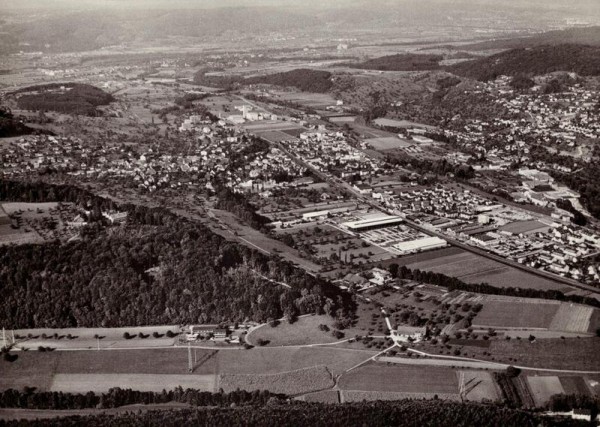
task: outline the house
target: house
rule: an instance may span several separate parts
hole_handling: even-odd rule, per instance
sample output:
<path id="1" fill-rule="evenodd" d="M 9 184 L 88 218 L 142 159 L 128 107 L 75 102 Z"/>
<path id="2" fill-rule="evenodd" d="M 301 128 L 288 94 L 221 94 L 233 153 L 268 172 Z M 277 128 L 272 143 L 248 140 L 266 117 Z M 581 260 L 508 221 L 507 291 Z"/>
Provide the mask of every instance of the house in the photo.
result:
<path id="1" fill-rule="evenodd" d="M 190 325 L 189 330 L 190 330 L 190 334 L 197 334 L 200 336 L 205 336 L 214 335 L 216 330 L 218 329 L 218 325 Z"/>
<path id="2" fill-rule="evenodd" d="M 392 279 L 392 275 L 389 271 L 378 268 L 373 268 L 371 271 L 371 278 L 369 281 L 377 285 L 382 285 L 386 283 Z"/>
<path id="3" fill-rule="evenodd" d="M 402 325 L 397 327 L 396 331 L 392 331 L 397 335 L 399 341 L 403 342 L 407 342 L 411 341 L 415 342 L 422 341 L 426 337 L 427 333 L 427 327 L 420 327 L 406 326 Z"/>

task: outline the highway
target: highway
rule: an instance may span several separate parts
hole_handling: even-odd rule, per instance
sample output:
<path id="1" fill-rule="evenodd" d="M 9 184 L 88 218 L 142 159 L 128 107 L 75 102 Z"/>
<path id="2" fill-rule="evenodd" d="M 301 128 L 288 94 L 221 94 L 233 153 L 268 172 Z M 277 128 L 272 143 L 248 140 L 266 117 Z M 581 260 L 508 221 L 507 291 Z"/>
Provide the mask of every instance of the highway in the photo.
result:
<path id="1" fill-rule="evenodd" d="M 600 290 L 593 287 L 568 278 L 562 277 L 554 274 L 521 264 L 515 261 L 507 259 L 449 237 L 443 233 L 432 230 L 405 218 L 405 222 L 408 226 L 431 236 L 436 236 L 445 240 L 451 244 L 464 250 L 489 259 L 499 262 L 503 264 L 535 275 L 585 291 L 600 295 Z M 348 183 L 319 170 L 294 154 L 278 141 L 273 141 L 266 138 L 262 138 L 282 151 L 298 164 L 310 170 L 317 176 L 334 187 L 344 191 L 350 194 L 361 202 L 370 206 L 375 209 L 391 215 L 395 215 L 395 213 L 369 198 L 361 194 L 357 191 Z"/>

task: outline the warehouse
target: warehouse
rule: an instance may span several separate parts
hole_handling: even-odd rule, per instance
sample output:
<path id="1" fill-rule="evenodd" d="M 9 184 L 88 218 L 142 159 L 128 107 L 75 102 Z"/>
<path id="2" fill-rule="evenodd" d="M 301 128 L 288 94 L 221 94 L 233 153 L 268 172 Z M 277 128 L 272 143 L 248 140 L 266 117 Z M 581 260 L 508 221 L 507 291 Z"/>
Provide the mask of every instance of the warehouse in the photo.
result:
<path id="1" fill-rule="evenodd" d="M 342 224 L 345 227 L 352 231 L 357 232 L 362 232 L 377 229 L 398 225 L 403 222 L 403 218 L 398 216 L 393 216 L 384 214 L 373 217 L 356 221 L 346 222 Z"/>
<path id="2" fill-rule="evenodd" d="M 393 248 L 399 251 L 402 255 L 425 251 L 435 249 L 446 247 L 448 245 L 446 241 L 440 238 L 436 237 L 426 237 L 418 239 L 402 242 L 394 245 Z"/>

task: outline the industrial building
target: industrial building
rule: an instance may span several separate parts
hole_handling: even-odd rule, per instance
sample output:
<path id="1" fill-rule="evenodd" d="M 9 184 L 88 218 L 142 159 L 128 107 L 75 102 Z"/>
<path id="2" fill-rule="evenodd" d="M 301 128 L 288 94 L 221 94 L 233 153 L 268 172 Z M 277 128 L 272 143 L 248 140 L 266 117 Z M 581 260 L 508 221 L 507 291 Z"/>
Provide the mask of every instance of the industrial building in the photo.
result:
<path id="1" fill-rule="evenodd" d="M 399 216 L 395 216 L 382 214 L 369 218 L 356 221 L 345 222 L 341 224 L 351 231 L 357 232 L 361 232 L 399 225 L 403 222 L 403 218 Z"/>
<path id="2" fill-rule="evenodd" d="M 392 247 L 403 255 L 445 247 L 449 244 L 446 241 L 438 237 L 427 237 L 423 238 L 397 243 Z"/>

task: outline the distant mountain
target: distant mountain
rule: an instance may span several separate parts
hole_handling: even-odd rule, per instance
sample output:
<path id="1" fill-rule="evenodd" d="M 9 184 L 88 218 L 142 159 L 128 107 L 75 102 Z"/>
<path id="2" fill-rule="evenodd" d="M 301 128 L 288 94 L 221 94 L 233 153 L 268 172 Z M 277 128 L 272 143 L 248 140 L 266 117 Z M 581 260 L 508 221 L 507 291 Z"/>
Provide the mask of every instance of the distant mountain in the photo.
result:
<path id="1" fill-rule="evenodd" d="M 583 44 L 595 46 L 600 46 L 600 26 L 591 26 L 593 27 L 573 28 L 546 32 L 531 36 L 503 39 L 499 39 L 465 45 L 461 45 L 459 49 L 472 51 L 481 50 L 506 49 L 524 48 L 542 45 L 577 44 Z"/>
<path id="2" fill-rule="evenodd" d="M 484 81 L 493 79 L 500 75 L 514 76 L 519 74 L 532 75 L 540 75 L 558 71 L 574 72 L 582 76 L 600 75 L 600 47 L 571 44 L 556 45 L 514 49 L 479 59 L 463 62 L 447 67 L 446 70 L 457 75 Z"/>
<path id="3" fill-rule="evenodd" d="M 370 59 L 361 63 L 349 64 L 351 68 L 378 70 L 385 71 L 410 71 L 433 70 L 441 68 L 439 63 L 444 57 L 440 55 L 416 54 L 406 53 L 386 56 Z"/>

